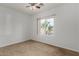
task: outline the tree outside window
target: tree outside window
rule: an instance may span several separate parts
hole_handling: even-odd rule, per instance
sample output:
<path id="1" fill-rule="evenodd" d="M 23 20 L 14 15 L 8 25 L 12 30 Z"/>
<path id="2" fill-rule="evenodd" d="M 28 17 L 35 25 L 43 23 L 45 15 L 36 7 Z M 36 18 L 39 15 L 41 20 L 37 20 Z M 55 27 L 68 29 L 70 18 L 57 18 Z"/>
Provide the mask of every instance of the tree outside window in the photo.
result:
<path id="1" fill-rule="evenodd" d="M 41 31 L 40 29 L 41 34 L 45 34 L 48 35 L 53 34 L 54 30 L 53 27 L 54 29 L 54 18 L 51 18 L 47 19 L 43 19 L 40 21 L 41 25 Z"/>

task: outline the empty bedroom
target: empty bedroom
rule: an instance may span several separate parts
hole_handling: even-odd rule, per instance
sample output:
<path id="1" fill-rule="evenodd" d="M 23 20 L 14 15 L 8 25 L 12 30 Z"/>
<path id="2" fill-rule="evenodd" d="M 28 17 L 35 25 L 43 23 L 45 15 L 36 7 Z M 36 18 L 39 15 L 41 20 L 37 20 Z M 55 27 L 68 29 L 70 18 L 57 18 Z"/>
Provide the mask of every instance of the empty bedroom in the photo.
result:
<path id="1" fill-rule="evenodd" d="M 79 56 L 79 45 L 78 47 L 79 43 L 79 3 L 0 3 L 0 56 Z"/>

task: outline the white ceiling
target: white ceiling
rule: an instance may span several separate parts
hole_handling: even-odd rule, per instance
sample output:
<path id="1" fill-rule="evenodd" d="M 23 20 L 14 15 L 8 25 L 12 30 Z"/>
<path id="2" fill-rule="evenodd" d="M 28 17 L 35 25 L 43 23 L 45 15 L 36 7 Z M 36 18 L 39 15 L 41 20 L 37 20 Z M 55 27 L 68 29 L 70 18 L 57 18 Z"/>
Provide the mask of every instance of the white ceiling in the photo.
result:
<path id="1" fill-rule="evenodd" d="M 63 4 L 59 3 L 44 3 L 44 7 L 43 5 L 39 10 L 32 10 L 29 8 L 24 7 L 28 4 L 26 3 L 2 3 L 1 5 L 0 3 L 1 6 L 5 6 L 19 11 L 33 15 L 34 14 L 35 14 L 46 11 L 46 10 L 50 10 Z"/>

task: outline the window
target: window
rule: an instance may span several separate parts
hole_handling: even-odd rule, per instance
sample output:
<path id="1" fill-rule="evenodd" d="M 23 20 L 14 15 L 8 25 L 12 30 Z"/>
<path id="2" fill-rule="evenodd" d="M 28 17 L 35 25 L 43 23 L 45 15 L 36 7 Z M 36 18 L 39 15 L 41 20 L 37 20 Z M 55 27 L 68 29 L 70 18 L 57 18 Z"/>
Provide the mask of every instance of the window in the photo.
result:
<path id="1" fill-rule="evenodd" d="M 45 19 L 43 18 L 43 19 L 40 19 L 40 21 L 39 21 L 39 26 L 38 27 L 39 27 L 39 32 L 40 32 L 40 34 L 42 34 L 42 35 L 50 35 L 54 33 L 54 20 L 55 20 L 55 17 L 51 17 L 51 18 L 45 18 Z M 40 27 L 39 26 L 40 26 Z"/>

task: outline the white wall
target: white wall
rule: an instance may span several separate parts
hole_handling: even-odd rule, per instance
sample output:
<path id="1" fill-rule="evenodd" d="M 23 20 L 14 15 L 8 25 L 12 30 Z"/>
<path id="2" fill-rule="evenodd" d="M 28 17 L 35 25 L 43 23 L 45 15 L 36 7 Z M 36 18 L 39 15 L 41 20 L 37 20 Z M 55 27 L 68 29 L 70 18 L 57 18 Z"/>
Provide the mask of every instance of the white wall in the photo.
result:
<path id="1" fill-rule="evenodd" d="M 79 40 L 76 38 L 77 36 L 76 37 L 77 31 L 76 32 L 77 27 L 77 23 L 76 25 L 77 21 L 76 23 L 77 18 L 75 17 L 79 14 L 77 14 L 78 10 L 77 12 L 77 6 L 79 6 L 79 5 L 73 4 L 65 4 L 67 5 L 63 5 L 63 6 L 56 9 L 57 19 L 56 24 L 56 28 L 55 39 L 57 40 L 54 41 L 56 45 L 62 47 L 67 48 L 72 50 L 79 51 L 78 43 L 79 44 L 77 41 Z"/>
<path id="2" fill-rule="evenodd" d="M 79 4 L 65 4 L 61 6 L 53 9 L 49 11 L 46 11 L 43 13 L 38 14 L 34 16 L 33 27 L 34 27 L 33 30 L 33 39 L 39 41 L 53 45 L 65 48 L 77 51 L 79 51 L 79 45 L 78 47 L 79 43 L 79 39 L 78 41 L 79 35 L 78 37 L 79 33 L 79 29 L 78 31 L 79 27 L 79 22 L 78 24 L 79 20 L 78 21 L 79 17 Z M 56 19 L 55 24 L 54 28 L 55 26 L 55 32 L 53 36 L 49 36 L 49 37 L 37 35 L 37 25 L 36 27 L 37 23 L 37 20 L 36 19 L 41 16 L 45 16 L 52 15 L 52 14 L 56 14 Z"/>
<path id="3" fill-rule="evenodd" d="M 31 16 L 20 12 L 15 10 L 13 10 L 3 6 L 0 6 L 0 47 L 6 46 L 12 44 L 20 42 L 25 41 L 29 39 L 31 39 L 31 29 L 30 31 L 31 27 L 30 23 L 31 21 Z"/>

